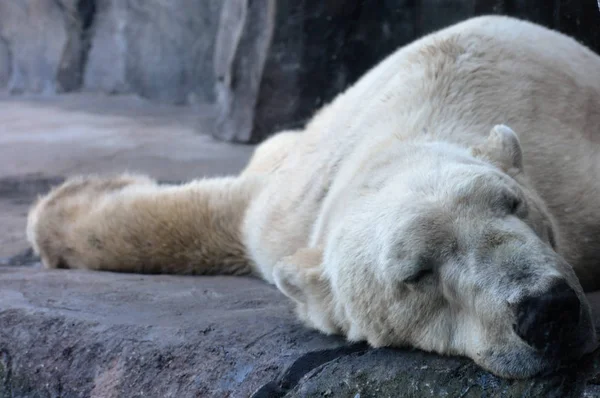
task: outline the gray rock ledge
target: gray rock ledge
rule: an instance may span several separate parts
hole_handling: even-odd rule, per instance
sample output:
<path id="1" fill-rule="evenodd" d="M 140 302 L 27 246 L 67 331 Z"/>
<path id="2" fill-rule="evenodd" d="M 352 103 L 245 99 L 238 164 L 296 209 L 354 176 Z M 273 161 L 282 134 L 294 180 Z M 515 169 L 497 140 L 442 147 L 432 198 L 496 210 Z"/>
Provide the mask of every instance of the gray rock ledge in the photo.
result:
<path id="1" fill-rule="evenodd" d="M 338 338 L 328 337 L 305 328 L 295 319 L 291 303 L 274 288 L 258 280 L 235 277 L 181 277 L 161 275 L 141 275 L 65 270 L 46 271 L 37 267 L 0 267 L 0 397 L 279 397 L 436 397 L 441 396 L 481 397 L 600 396 L 600 363 L 594 353 L 572 368 L 548 377 L 522 381 L 508 381 L 492 376 L 466 359 L 443 357 L 412 350 L 370 349 L 363 344 L 350 345 Z"/>

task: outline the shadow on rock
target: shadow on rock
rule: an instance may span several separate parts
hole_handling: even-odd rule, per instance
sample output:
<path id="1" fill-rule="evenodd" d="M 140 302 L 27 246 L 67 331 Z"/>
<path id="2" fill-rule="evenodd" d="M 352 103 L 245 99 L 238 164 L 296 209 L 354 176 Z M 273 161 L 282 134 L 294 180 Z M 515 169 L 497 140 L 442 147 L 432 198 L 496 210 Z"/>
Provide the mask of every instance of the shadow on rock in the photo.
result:
<path id="1" fill-rule="evenodd" d="M 487 372 L 468 359 L 452 357 L 444 357 L 419 351 L 408 351 L 389 349 L 376 349 L 354 353 L 336 359 L 314 369 L 303 377 L 293 389 L 287 393 L 284 397 L 311 397 L 315 396 L 334 397 L 433 397 L 445 396 L 450 397 L 574 397 L 595 396 L 600 390 L 596 384 L 600 381 L 600 371 L 599 350 L 587 356 L 571 367 L 547 376 L 524 380 L 508 380 L 497 377 Z"/>

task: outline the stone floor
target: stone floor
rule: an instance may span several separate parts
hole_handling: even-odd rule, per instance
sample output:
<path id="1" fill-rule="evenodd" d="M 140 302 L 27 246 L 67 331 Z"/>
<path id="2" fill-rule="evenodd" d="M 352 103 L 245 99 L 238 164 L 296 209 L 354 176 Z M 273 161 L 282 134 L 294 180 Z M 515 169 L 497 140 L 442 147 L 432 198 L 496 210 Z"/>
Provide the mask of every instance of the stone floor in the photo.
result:
<path id="1" fill-rule="evenodd" d="M 519 381 L 502 380 L 483 371 L 467 359 L 442 357 L 411 350 L 371 349 L 309 330 L 296 322 L 290 302 L 274 288 L 256 279 L 229 277 L 186 277 L 40 269 L 27 249 L 24 232 L 27 209 L 36 196 L 73 174 L 130 171 L 145 172 L 160 180 L 177 181 L 203 176 L 232 173 L 242 168 L 253 148 L 216 142 L 202 132 L 202 126 L 209 122 L 210 109 L 191 111 L 154 105 L 130 97 L 111 98 L 80 95 L 55 98 L 0 98 L 0 397 L 284 397 L 507 397 L 600 397 L 600 361 L 595 353 L 571 368 L 548 377 Z M 600 295 L 590 295 L 595 307 L 600 308 Z"/>

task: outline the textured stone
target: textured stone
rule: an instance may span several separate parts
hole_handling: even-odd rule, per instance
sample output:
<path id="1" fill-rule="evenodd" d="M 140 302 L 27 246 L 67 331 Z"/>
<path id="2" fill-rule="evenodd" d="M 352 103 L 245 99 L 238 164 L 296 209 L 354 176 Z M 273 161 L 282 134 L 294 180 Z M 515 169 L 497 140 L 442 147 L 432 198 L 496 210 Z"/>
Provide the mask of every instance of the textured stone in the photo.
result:
<path id="1" fill-rule="evenodd" d="M 316 0 L 297 1 L 280 0 L 277 4 L 273 35 L 256 103 L 252 138 L 259 141 L 276 131 L 301 127 L 315 111 L 353 83 L 366 71 L 398 47 L 415 38 L 413 23 L 415 16 L 415 8 L 409 0 L 386 1 L 373 8 L 370 3 L 348 0 L 339 0 L 327 2 Z"/>
<path id="2" fill-rule="evenodd" d="M 288 1 L 278 2 L 277 21 L 273 40 L 258 96 L 255 118 L 254 135 L 260 139 L 280 129 L 301 126 L 319 108 L 354 82 L 375 64 L 399 47 L 407 44 L 424 35 L 473 16 L 492 13 L 517 16 L 551 27 L 572 35 L 596 50 L 600 49 L 600 15 L 590 1 L 559 2 L 549 7 L 546 0 L 476 0 L 472 1 L 456 0 L 394 0 L 379 2 L 375 8 L 370 3 L 342 0 L 328 2 L 306 0 L 302 2 Z"/>
<path id="3" fill-rule="evenodd" d="M 549 376 L 523 380 L 507 380 L 496 377 L 484 371 L 467 359 L 442 357 L 418 351 L 398 351 L 387 349 L 379 349 L 340 357 L 313 370 L 301 379 L 299 383 L 286 397 L 312 397 L 316 396 L 345 397 L 459 397 L 552 397 L 561 398 L 580 397 L 598 390 L 595 385 L 586 382 L 598 372 L 598 363 L 597 354 L 589 356 L 571 368 Z"/>
<path id="4" fill-rule="evenodd" d="M 78 87 L 80 82 L 83 58 L 83 40 L 77 0 L 24 0 L 20 1 L 0 0 L 0 43 L 4 43 L 0 48 L 0 82 L 4 80 L 10 92 L 56 93 L 71 90 Z M 7 65 L 10 65 L 10 77 L 2 79 L 2 75 L 6 73 Z"/>
<path id="5" fill-rule="evenodd" d="M 8 44 L 6 40 L 0 37 L 0 90 L 7 87 L 10 78 L 11 70 L 11 57 L 10 50 Z"/>
<path id="6" fill-rule="evenodd" d="M 301 127 L 315 110 L 355 81 L 361 74 L 399 45 L 414 38 L 412 27 L 414 9 L 408 0 L 399 0 L 390 5 L 371 7 L 364 2 L 340 0 L 328 2 L 315 0 L 295 1 L 281 0 L 277 1 L 265 0 L 250 2 L 227 0 L 224 6 L 217 43 L 216 66 L 219 78 L 218 88 L 221 117 L 214 134 L 219 139 L 243 142 L 257 142 L 278 130 Z"/>
<path id="7" fill-rule="evenodd" d="M 270 380 L 275 380 L 305 354 L 314 351 L 335 349 L 346 345 L 342 340 L 325 336 L 302 327 L 295 319 L 289 302 L 274 288 L 254 279 L 225 277 L 204 278 L 116 274 L 96 272 L 52 271 L 16 267 L 0 269 L 0 374 L 0 396 L 123 397 L 246 397 Z"/>
<path id="8" fill-rule="evenodd" d="M 222 140 L 233 142 L 250 142 L 255 141 L 255 109 L 266 59 L 271 41 L 274 19 L 274 14 L 277 7 L 275 0 L 258 0 L 254 1 L 238 0 L 224 0 L 215 49 L 215 72 L 217 77 L 216 88 L 219 110 L 213 135 Z"/>
<path id="9" fill-rule="evenodd" d="M 214 101 L 214 75 L 213 58 L 215 38 L 220 14 L 221 0 L 174 0 L 170 1 L 150 0 L 96 0 L 96 13 L 91 33 L 93 37 L 86 67 L 84 89 L 109 93 L 132 92 L 160 102 L 175 104 L 205 103 Z"/>

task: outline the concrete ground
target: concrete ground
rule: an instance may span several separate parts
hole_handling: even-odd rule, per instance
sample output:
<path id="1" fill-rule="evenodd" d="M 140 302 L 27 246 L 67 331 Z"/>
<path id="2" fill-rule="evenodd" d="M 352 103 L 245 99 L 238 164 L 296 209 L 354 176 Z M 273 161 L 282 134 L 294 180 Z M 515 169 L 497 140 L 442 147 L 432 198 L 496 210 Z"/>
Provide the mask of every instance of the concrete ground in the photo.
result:
<path id="1" fill-rule="evenodd" d="M 234 145 L 216 141 L 202 129 L 208 125 L 213 114 L 210 108 L 198 109 L 157 105 L 132 96 L 109 97 L 98 95 L 75 94 L 56 97 L 20 97 L 0 96 L 0 226 L 0 259 L 20 253 L 28 247 L 24 234 L 26 215 L 29 206 L 36 196 L 68 176 L 85 173 L 110 173 L 128 171 L 144 173 L 161 180 L 176 181 L 211 175 L 237 173 L 244 165 L 254 149 L 250 146 Z"/>

